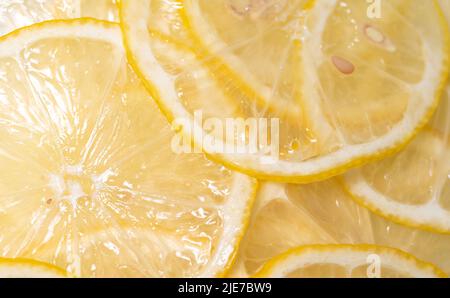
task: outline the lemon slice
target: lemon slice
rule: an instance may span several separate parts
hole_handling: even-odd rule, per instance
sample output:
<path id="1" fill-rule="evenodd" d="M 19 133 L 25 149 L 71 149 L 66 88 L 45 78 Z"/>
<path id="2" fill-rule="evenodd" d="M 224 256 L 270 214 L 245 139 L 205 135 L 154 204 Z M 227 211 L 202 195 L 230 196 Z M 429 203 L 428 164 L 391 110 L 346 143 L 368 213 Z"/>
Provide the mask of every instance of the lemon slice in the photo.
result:
<path id="1" fill-rule="evenodd" d="M 33 260 L 25 259 L 16 259 L 0 258 L 0 278 L 59 278 L 68 277 L 67 273 L 63 270 L 59 268 L 49 264 Z"/>
<path id="2" fill-rule="evenodd" d="M 375 214 L 353 201 L 336 178 L 306 185 L 267 183 L 261 185 L 252 215 L 250 224 L 239 251 L 237 261 L 229 275 L 236 277 L 246 277 L 254 275 L 271 259 L 290 250 L 300 246 L 316 245 L 369 244 L 396 248 L 411 254 L 420 259 L 433 264 L 448 274 L 450 270 L 450 236 L 411 228 L 397 224 Z"/>
<path id="3" fill-rule="evenodd" d="M 352 170 L 344 175 L 343 180 L 349 193 L 359 202 L 373 211 L 394 221 L 412 226 L 425 228 L 440 232 L 450 233 L 450 141 L 449 137 L 450 129 L 450 86 L 433 120 L 427 129 L 420 133 L 406 149 L 397 155 L 375 163 L 369 164 L 359 169 Z"/>
<path id="4" fill-rule="evenodd" d="M 325 179 L 372 160 L 381 158 L 397 151 L 409 141 L 431 116 L 436 107 L 448 73 L 448 32 L 442 13 L 436 3 L 429 5 L 417 0 L 394 0 L 385 5 L 382 19 L 368 19 L 367 4 L 360 1 L 319 1 L 312 8 L 304 1 L 258 1 L 268 5 L 267 9 L 253 17 L 236 16 L 226 5 L 229 1 L 210 2 L 206 1 L 170 1 L 165 5 L 158 5 L 158 1 L 124 1 L 120 4 L 121 24 L 129 59 L 169 119 L 173 121 L 180 118 L 195 121 L 195 112 L 208 110 L 209 116 L 223 122 L 230 117 L 278 123 L 270 134 L 270 143 L 274 148 L 266 149 L 264 139 L 257 140 L 260 146 L 254 150 L 212 150 L 202 143 L 213 143 L 209 130 L 196 121 L 193 130 L 184 132 L 214 160 L 258 178 L 301 183 Z M 183 66 L 184 72 L 175 74 L 166 69 L 154 44 L 162 35 L 164 40 L 186 45 L 193 50 L 196 61 L 182 56 L 171 58 Z M 210 71 L 192 93 L 193 86 L 186 90 L 178 82 L 182 73 L 192 72 L 192 65 L 203 65 Z M 247 149 L 251 149 L 249 136 L 237 133 L 232 144 L 225 136 L 213 138 L 220 148 L 228 148 L 241 139 L 247 141 Z M 268 93 L 254 84 L 266 84 L 273 93 L 273 106 L 263 99 L 264 104 L 255 99 L 255 92 Z M 207 90 L 211 98 L 194 107 L 190 104 L 201 90 Z M 224 115 L 221 108 L 210 108 L 216 100 L 227 105 L 235 112 Z M 281 56 L 280 51 L 288 52 Z"/>
<path id="5" fill-rule="evenodd" d="M 279 278 L 283 277 L 300 278 L 348 277 L 357 278 L 367 277 L 390 278 L 410 278 L 414 277 L 427 278 L 446 277 L 446 274 L 439 269 L 432 265 L 419 260 L 413 256 L 396 249 L 379 246 L 369 245 L 316 245 L 296 248 L 274 258 L 265 264 L 263 268 L 254 276 L 259 277 L 264 277 Z"/>
<path id="6" fill-rule="evenodd" d="M 15 29 L 35 23 L 55 19 L 61 19 L 85 17 L 92 17 L 105 20 L 113 21 L 117 21 L 118 17 L 118 13 L 116 0 L 33 0 L 21 1 L 13 0 L 11 1 L 2 1 L 0 4 L 0 35 L 8 33 Z"/>
<path id="7" fill-rule="evenodd" d="M 245 227 L 256 185 L 255 180 L 229 170 L 206 159 L 203 154 L 176 154 L 171 144 L 177 137 L 127 62 L 118 25 L 91 19 L 80 19 L 68 21 L 48 21 L 15 31 L 0 39 L 0 164 L 9 170 L 0 172 L 0 255 L 4 257 L 20 257 L 41 260 L 58 266 L 77 276 L 89 277 L 158 276 L 213 276 L 223 274 L 231 264 Z"/>

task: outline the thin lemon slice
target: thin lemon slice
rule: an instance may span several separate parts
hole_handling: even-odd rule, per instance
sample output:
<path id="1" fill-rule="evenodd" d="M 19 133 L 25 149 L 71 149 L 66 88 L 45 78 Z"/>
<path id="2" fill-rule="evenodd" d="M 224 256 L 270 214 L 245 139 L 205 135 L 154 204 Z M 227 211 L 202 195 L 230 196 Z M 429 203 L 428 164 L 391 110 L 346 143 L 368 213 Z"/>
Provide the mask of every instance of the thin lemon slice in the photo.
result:
<path id="1" fill-rule="evenodd" d="M 0 6 L 0 35 L 6 34 L 18 28 L 47 20 L 86 17 L 92 17 L 105 20 L 114 21 L 118 21 L 118 13 L 116 0 L 33 0 L 21 1 L 12 0 L 8 1 L 1 1 Z"/>
<path id="2" fill-rule="evenodd" d="M 265 120 L 278 122 L 278 128 L 271 132 L 270 143 L 276 147 L 275 156 L 269 156 L 263 145 L 254 150 L 212 150 L 201 143 L 211 138 L 209 130 L 197 122 L 191 133 L 186 132 L 214 160 L 258 178 L 301 183 L 325 179 L 372 160 L 381 158 L 400 150 L 428 120 L 436 108 L 448 71 L 448 32 L 442 13 L 435 2 L 431 6 L 421 1 L 397 0 L 385 5 L 382 18 L 370 19 L 367 15 L 367 4 L 360 1 L 319 1 L 310 9 L 297 9 L 302 2 L 267 2 L 276 15 L 285 13 L 280 25 L 273 24 L 278 18 L 257 19 L 236 17 L 223 7 L 226 1 L 213 2 L 207 1 L 170 1 L 158 6 L 159 1 L 125 1 L 120 3 L 121 25 L 130 60 L 170 120 L 183 119 L 195 120 L 195 112 L 207 110 L 210 118 L 216 118 L 223 122 L 230 117 L 241 117 L 246 120 Z M 165 40 L 186 45 L 192 49 L 196 59 L 180 57 L 172 59 L 183 65 L 183 70 L 175 74 L 166 68 L 154 43 L 163 36 Z M 247 89 L 256 89 L 252 84 L 242 80 L 277 85 L 283 96 L 274 96 L 273 102 L 278 108 L 272 108 L 267 104 L 261 105 Z M 201 38 L 224 35 L 231 40 L 242 39 L 242 43 L 226 44 L 208 40 L 204 43 L 216 49 L 211 54 L 188 33 L 194 29 L 185 25 L 203 19 L 208 19 L 209 26 L 198 25 L 205 34 L 196 34 Z M 195 65 L 204 65 L 211 74 L 201 73 L 205 83 L 198 82 L 194 93 L 192 87 L 185 91 L 178 82 L 184 73 L 194 73 Z M 203 89 L 211 97 L 193 108 L 191 103 Z M 234 146 L 223 136 L 216 139 L 218 149 Z M 217 58 L 219 54 L 240 56 L 230 64 Z M 223 104 L 211 109 L 216 100 L 229 106 L 233 113 L 222 114 Z M 234 141 L 242 139 L 251 143 L 248 135 L 235 136 Z M 238 72 L 244 79 L 239 80 L 231 72 Z M 183 22 L 183 14 L 190 14 L 188 22 Z M 376 44 L 377 38 L 384 40 L 386 44 Z M 286 9 L 274 9 L 283 3 Z M 283 49 L 289 53 L 285 55 L 278 54 Z M 225 17 L 217 17 L 222 9 Z M 259 29 L 262 35 L 253 35 Z M 272 52 L 266 48 L 278 48 Z M 266 144 L 259 138 L 258 144 Z M 278 29 L 287 27 L 287 32 Z"/>
<path id="3" fill-rule="evenodd" d="M 305 246 L 296 248 L 274 258 L 265 264 L 263 268 L 254 276 L 259 277 L 264 277 L 279 278 L 284 277 L 299 278 L 323 277 L 332 278 L 336 277 L 343 278 L 347 277 L 360 278 L 364 277 L 391 278 L 410 278 L 414 277 L 427 278 L 446 277 L 446 274 L 439 269 L 432 265 L 419 260 L 413 256 L 396 249 L 379 246 L 369 245 L 317 245 L 313 246 Z"/>
<path id="4" fill-rule="evenodd" d="M 351 244 L 370 244 L 396 248 L 411 254 L 420 259 L 433 264 L 448 274 L 450 270 L 450 236 L 406 227 L 387 220 L 372 213 L 352 200 L 336 178 L 326 181 L 304 185 L 265 183 L 260 187 L 249 227 L 240 248 L 237 261 L 231 272 L 231 276 L 242 277 L 251 276 L 260 270 L 267 261 L 295 247 L 308 245 Z"/>
<path id="5" fill-rule="evenodd" d="M 40 262 L 34 260 L 24 259 L 14 259 L 0 258 L 0 278 L 59 278 L 68 277 L 67 273 L 63 270 L 59 268 L 46 263 Z"/>
<path id="6" fill-rule="evenodd" d="M 425 228 L 441 232 L 450 233 L 450 135 L 450 87 L 429 127 L 418 135 L 412 143 L 407 146 L 405 150 L 397 155 L 375 163 L 369 164 L 361 168 L 350 171 L 343 176 L 343 180 L 349 193 L 359 202 L 373 211 L 394 221 L 412 226 Z"/>
<path id="7" fill-rule="evenodd" d="M 15 31 L 0 39 L 0 165 L 9 171 L 0 172 L 0 255 L 6 257 L 24 257 L 45 261 L 65 269 L 75 276 L 96 277 L 149 276 L 219 276 L 230 266 L 245 227 L 256 185 L 254 180 L 244 175 L 232 172 L 208 160 L 201 154 L 176 154 L 171 145 L 176 135 L 127 62 L 118 25 L 89 19 L 66 21 L 48 21 Z"/>

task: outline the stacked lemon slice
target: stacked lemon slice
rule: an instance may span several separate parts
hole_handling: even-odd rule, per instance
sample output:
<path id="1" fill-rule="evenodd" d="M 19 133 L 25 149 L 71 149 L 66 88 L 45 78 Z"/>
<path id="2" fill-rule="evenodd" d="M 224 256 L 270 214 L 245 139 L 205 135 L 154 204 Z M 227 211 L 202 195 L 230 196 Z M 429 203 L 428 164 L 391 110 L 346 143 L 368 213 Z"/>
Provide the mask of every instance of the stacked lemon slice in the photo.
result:
<path id="1" fill-rule="evenodd" d="M 397 150 L 412 138 L 431 116 L 436 107 L 448 73 L 448 33 L 443 16 L 436 3 L 431 4 L 420 1 L 393 1 L 385 5 L 382 18 L 372 19 L 368 17 L 366 4 L 359 1 L 213 1 L 170 1 L 164 5 L 154 5 L 156 1 L 121 1 L 121 23 L 130 59 L 146 82 L 148 87 L 170 119 L 192 117 L 199 107 L 190 105 L 201 91 L 214 88 L 215 97 L 226 97 L 232 110 L 239 106 L 234 117 L 279 119 L 278 155 L 276 160 L 268 160 L 264 150 L 235 154 L 204 149 L 212 157 L 230 167 L 260 178 L 294 182 L 307 182 L 324 179 L 371 160 L 380 158 Z M 209 68 L 211 78 L 201 79 L 207 83 L 197 86 L 196 92 L 183 89 L 184 85 L 178 83 L 180 75 L 161 68 L 161 56 L 154 44 L 162 35 L 175 30 L 174 39 L 181 43 L 194 46 L 198 61 Z M 209 117 L 226 118 L 220 105 L 214 110 L 208 108 L 212 101 L 202 104 L 210 113 Z M 165 22 L 151 22 L 153 15 L 166 15 Z M 178 61 L 190 69 L 193 61 Z M 216 141 L 230 144 L 228 139 L 215 137 Z M 219 84 L 212 86 L 206 81 L 216 79 Z M 198 132 L 193 140 L 200 143 Z M 237 134 L 236 139 L 245 137 Z M 209 136 L 206 128 L 203 134 Z"/>
<path id="2" fill-rule="evenodd" d="M 335 272 L 347 276 L 352 276 L 353 269 L 362 274 L 360 270 L 369 268 L 373 261 L 367 257 L 373 254 L 379 255 L 382 275 L 384 271 L 392 273 L 396 272 L 401 276 L 415 275 L 407 272 L 401 272 L 403 268 L 390 264 L 395 259 L 403 259 L 404 255 L 395 251 L 385 251 L 390 257 L 376 253 L 377 248 L 364 246 L 366 244 L 397 248 L 409 253 L 428 263 L 436 264 L 446 272 L 450 272 L 450 264 L 447 253 L 450 248 L 450 236 L 433 232 L 424 231 L 398 224 L 372 213 L 352 200 L 337 179 L 304 185 L 265 183 L 261 188 L 246 237 L 241 246 L 238 260 L 232 274 L 241 277 L 255 274 L 265 263 L 274 258 L 278 260 L 278 255 L 294 249 L 295 256 L 297 247 L 316 245 L 308 248 L 317 259 L 309 258 L 306 264 L 312 265 L 311 270 L 303 273 L 310 276 L 322 275 L 331 277 Z M 365 256 L 361 260 L 351 264 L 352 251 Z M 337 260 L 342 258 L 349 260 L 349 265 Z M 301 266 L 297 268 L 291 268 L 288 273 L 297 269 L 306 269 Z M 327 245 L 325 250 L 326 254 L 322 254 L 322 245 Z M 303 262 L 301 253 L 299 263 Z M 322 271 L 322 267 L 331 269 Z M 278 264 L 277 260 L 270 264 Z M 413 257 L 406 258 L 414 261 Z M 334 256 L 335 251 L 339 256 Z M 282 259 L 288 255 L 282 255 Z M 342 244 L 351 245 L 347 247 Z"/>
<path id="3" fill-rule="evenodd" d="M 200 276 L 315 277 L 443 277 L 450 272 L 450 147 L 449 28 L 450 1 L 393 0 L 379 5 L 358 0 L 225 0 L 207 1 L 185 0 L 62 0 L 10 1 L 0 3 L 0 167 L 0 271 L 0 277 L 28 276 L 33 277 L 196 277 Z M 240 123 L 242 130 L 228 127 L 230 123 Z M 257 178 L 263 180 L 257 193 Z"/>

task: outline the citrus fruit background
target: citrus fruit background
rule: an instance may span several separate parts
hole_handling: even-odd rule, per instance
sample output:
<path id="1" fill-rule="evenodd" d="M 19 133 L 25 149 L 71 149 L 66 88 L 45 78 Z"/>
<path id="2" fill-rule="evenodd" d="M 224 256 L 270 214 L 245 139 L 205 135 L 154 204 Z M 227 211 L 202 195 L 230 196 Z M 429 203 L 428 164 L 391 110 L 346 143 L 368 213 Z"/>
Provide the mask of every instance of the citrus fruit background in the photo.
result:
<path id="1" fill-rule="evenodd" d="M 446 277 L 450 272 L 450 86 L 448 80 L 450 53 L 450 1 L 395 0 L 383 3 L 380 11 L 360 0 L 28 0 L 8 0 L 0 2 L 0 213 L 0 277 L 336 277 Z M 250 142 L 244 131 L 228 138 L 197 123 L 194 116 L 196 112 L 222 123 L 229 119 L 278 119 L 279 131 L 269 124 L 270 141 L 277 146 L 277 159 L 260 144 L 255 152 L 216 152 L 204 147 L 202 152 L 180 153 L 173 150 L 176 137 L 188 138 L 189 147 L 201 146 L 203 139 L 216 141 L 223 149 L 239 141 Z M 180 118 L 193 122 L 193 130 L 177 123 Z"/>

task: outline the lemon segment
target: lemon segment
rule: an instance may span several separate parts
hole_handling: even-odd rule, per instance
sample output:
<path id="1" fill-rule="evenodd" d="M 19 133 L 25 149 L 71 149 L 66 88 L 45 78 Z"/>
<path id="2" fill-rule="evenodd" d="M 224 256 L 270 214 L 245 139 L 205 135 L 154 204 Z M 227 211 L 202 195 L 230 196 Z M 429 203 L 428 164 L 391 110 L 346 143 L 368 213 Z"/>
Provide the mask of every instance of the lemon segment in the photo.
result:
<path id="1" fill-rule="evenodd" d="M 119 25 L 90 19 L 48 21 L 15 31 L 0 39 L 0 164 L 10 171 L 0 173 L 0 256 L 31 258 L 51 263 L 65 269 L 74 276 L 91 277 L 115 277 L 216 276 L 222 274 L 230 267 L 245 228 L 256 186 L 255 180 L 227 169 L 206 159 L 202 153 L 177 154 L 172 145 L 177 136 L 127 62 Z"/>
<path id="2" fill-rule="evenodd" d="M 0 258 L 0 278 L 61 278 L 68 277 L 67 273 L 63 270 L 59 268 L 46 263 L 40 262 L 34 260 L 22 259 L 14 259 Z"/>
<path id="3" fill-rule="evenodd" d="M 447 277 L 444 273 L 434 266 L 419 260 L 413 256 L 396 249 L 372 245 L 315 245 L 296 248 L 272 259 L 254 276 L 261 277 L 282 278 L 280 277 L 307 278 L 345 277 L 360 278 L 366 277 L 373 278 L 426 278 Z"/>
<path id="4" fill-rule="evenodd" d="M 334 139 L 332 153 L 328 156 L 338 160 L 349 152 L 355 162 L 358 156 L 370 156 L 369 151 L 375 152 L 379 156 L 408 141 L 431 116 L 436 107 L 448 73 L 448 33 L 437 5 L 429 5 L 421 2 L 416 4 L 410 1 L 391 1 L 383 7 L 381 18 L 370 18 L 367 14 L 367 5 L 359 1 L 320 1 L 312 10 L 307 20 L 309 32 L 303 44 L 302 53 L 304 85 L 304 98 L 307 107 L 324 112 L 316 130 L 318 134 Z M 439 44 L 443 47 L 438 58 L 428 50 Z M 435 85 L 428 94 L 424 94 L 424 84 L 430 86 L 426 81 Z M 429 17 L 424 18 L 420 5 L 425 5 Z M 438 21 L 433 25 L 427 21 L 431 18 Z M 430 28 L 436 25 L 440 28 L 439 32 Z M 431 74 L 436 67 L 441 71 Z"/>

